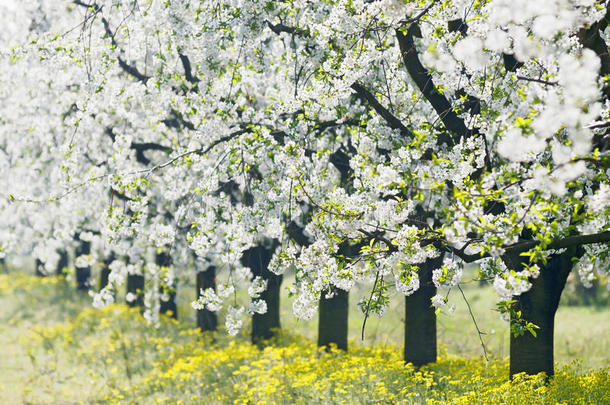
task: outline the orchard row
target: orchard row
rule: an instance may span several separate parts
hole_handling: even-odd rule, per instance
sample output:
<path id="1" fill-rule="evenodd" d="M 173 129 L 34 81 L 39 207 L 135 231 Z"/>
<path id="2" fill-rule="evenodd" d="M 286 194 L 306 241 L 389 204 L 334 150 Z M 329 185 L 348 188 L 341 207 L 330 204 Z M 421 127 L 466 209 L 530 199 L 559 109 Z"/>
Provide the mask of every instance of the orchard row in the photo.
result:
<path id="1" fill-rule="evenodd" d="M 476 262 L 498 293 L 498 307 L 511 322 L 511 372 L 553 373 L 553 320 L 568 273 L 576 271 L 585 285 L 610 272 L 610 57 L 608 51 L 610 13 L 607 1 L 555 0 L 533 5 L 526 1 L 291 0 L 287 1 L 240 0 L 224 1 L 169 0 L 37 1 L 4 2 L 0 9 L 5 28 L 0 35 L 0 190 L 0 253 L 35 256 L 43 273 L 61 267 L 70 246 L 76 246 L 76 280 L 85 289 L 89 268 L 94 262 L 105 262 L 104 281 L 92 300 L 97 307 L 113 303 L 120 285 L 127 284 L 129 302 L 144 303 L 150 324 L 157 324 L 159 311 L 171 310 L 175 279 L 197 279 L 201 294 L 193 305 L 216 327 L 213 313 L 224 310 L 227 332 L 235 335 L 248 315 L 253 317 L 253 339 L 265 339 L 278 323 L 278 290 L 284 274 L 295 275 L 291 290 L 295 316 L 308 320 L 320 311 L 320 341 L 343 344 L 348 292 L 358 283 L 371 291 L 359 304 L 365 315 L 383 315 L 394 289 L 406 299 L 405 360 L 421 365 L 436 359 L 435 315 L 448 301 L 439 291 L 459 287 L 464 263 Z"/>

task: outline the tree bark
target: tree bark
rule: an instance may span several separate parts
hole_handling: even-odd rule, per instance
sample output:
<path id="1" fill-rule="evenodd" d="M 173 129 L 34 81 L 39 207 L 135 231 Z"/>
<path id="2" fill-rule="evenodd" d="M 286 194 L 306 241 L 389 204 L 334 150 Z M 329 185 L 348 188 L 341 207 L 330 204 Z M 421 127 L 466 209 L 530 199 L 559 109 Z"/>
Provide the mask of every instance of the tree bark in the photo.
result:
<path id="1" fill-rule="evenodd" d="M 136 297 L 136 299 L 131 301 L 126 301 L 128 306 L 133 307 L 144 307 L 144 295 L 145 279 L 142 273 L 138 274 L 134 273 L 128 273 L 127 278 L 127 284 L 126 288 L 127 290 L 127 294 L 134 294 Z"/>
<path id="2" fill-rule="evenodd" d="M 198 272 L 196 281 L 197 289 L 197 297 L 201 296 L 200 291 L 211 288 L 216 292 L 216 284 L 215 280 L 216 266 L 209 266 L 206 270 Z M 216 312 L 210 311 L 205 308 L 197 311 L 197 325 L 202 332 L 209 331 L 215 331 L 218 326 L 218 321 Z"/>
<path id="3" fill-rule="evenodd" d="M 116 255 L 112 251 L 105 259 L 103 262 L 103 266 L 100 273 L 100 280 L 99 289 L 101 290 L 109 285 L 109 276 L 111 272 L 110 266 L 112 262 L 116 260 Z M 116 292 L 115 288 L 111 286 L 110 293 L 113 299 L 112 301 L 116 303 Z"/>
<path id="4" fill-rule="evenodd" d="M 99 288 L 100 290 L 107 286 L 109 282 L 109 276 L 111 271 L 109 267 L 112 262 L 116 259 L 116 257 L 114 253 L 110 253 L 106 258 L 103 263 L 103 266 L 100 273 L 100 279 Z"/>
<path id="5" fill-rule="evenodd" d="M 328 348 L 330 344 L 335 344 L 337 348 L 342 350 L 347 351 L 348 347 L 347 338 L 348 340 L 348 328 L 349 296 L 348 292 L 338 288 L 334 288 L 332 298 L 325 298 L 325 292 L 323 292 L 320 298 L 318 332 L 318 346 Z"/>
<path id="6" fill-rule="evenodd" d="M 160 308 L 159 310 L 160 314 L 168 314 L 171 318 L 178 319 L 176 300 L 176 287 L 175 282 L 173 285 L 161 286 L 160 289 L 160 294 L 169 296 L 167 300 L 160 299 Z M 168 252 L 163 251 L 156 254 L 155 260 L 157 265 L 162 268 L 169 268 L 171 265 L 171 257 Z"/>
<path id="7" fill-rule="evenodd" d="M 69 264 L 69 260 L 68 253 L 65 249 L 61 249 L 58 253 L 60 257 L 60 258 L 57 264 L 56 273 L 59 276 L 64 275 Z"/>
<path id="8" fill-rule="evenodd" d="M 37 258 L 35 261 L 35 275 L 39 277 L 43 277 L 47 275 L 46 274 L 44 271 L 44 264 L 41 260 Z"/>
<path id="9" fill-rule="evenodd" d="M 266 290 L 261 293 L 260 298 L 266 302 L 268 311 L 264 314 L 254 314 L 252 318 L 252 324 L 251 339 L 253 343 L 259 346 L 263 346 L 263 341 L 270 339 L 276 334 L 276 330 L 280 328 L 280 288 L 282 280 L 282 276 L 269 271 L 268 266 L 275 250 L 278 245 L 277 241 L 273 241 L 268 248 L 263 244 L 249 249 L 245 251 L 241 259 L 242 264 L 251 269 L 255 277 L 260 277 L 268 282 Z"/>
<path id="10" fill-rule="evenodd" d="M 91 270 L 90 266 L 78 267 L 75 264 L 77 291 L 88 291 L 90 282 Z M 78 258 L 79 256 L 91 254 L 91 241 L 80 241 L 75 251 L 75 257 Z"/>
<path id="11" fill-rule="evenodd" d="M 442 255 L 437 258 L 429 259 L 420 266 L 419 275 L 420 285 L 419 289 L 409 296 L 405 296 L 405 323 L 404 346 L 404 359 L 406 363 L 412 363 L 415 367 L 419 367 L 429 363 L 437 362 L 437 354 L 436 319 L 435 309 L 431 304 L 431 299 L 436 295 L 436 287 L 432 280 L 432 273 L 435 268 L 439 268 L 442 264 Z"/>
<path id="12" fill-rule="evenodd" d="M 322 291 L 319 302 L 318 343 L 318 347 L 328 346 L 332 343 L 336 344 L 339 349 L 347 351 L 348 347 L 347 339 L 348 335 L 349 293 L 336 287 L 332 287 L 333 298 L 325 298 L 327 291 Z M 346 242 L 339 245 L 337 253 L 339 257 L 347 262 L 351 261 L 358 256 L 363 244 L 350 244 Z M 349 168 L 349 160 L 345 163 Z M 339 164 L 335 165 L 339 167 L 345 167 Z"/>
<path id="13" fill-rule="evenodd" d="M 515 310 L 521 311 L 521 320 L 532 322 L 540 328 L 535 330 L 537 336 L 535 338 L 528 330 L 519 336 L 514 336 L 511 332 L 510 341 L 510 379 L 516 374 L 522 372 L 532 375 L 544 372 L 549 377 L 554 374 L 554 317 L 568 276 L 573 266 L 572 257 L 577 256 L 576 248 L 572 248 L 561 254 L 551 256 L 546 265 L 542 266 L 538 278 L 530 280 L 532 284 L 530 290 L 515 298 Z M 505 259 L 510 268 L 517 270 L 522 268 L 521 257 L 512 256 Z M 511 322 L 520 321 L 513 318 Z"/>

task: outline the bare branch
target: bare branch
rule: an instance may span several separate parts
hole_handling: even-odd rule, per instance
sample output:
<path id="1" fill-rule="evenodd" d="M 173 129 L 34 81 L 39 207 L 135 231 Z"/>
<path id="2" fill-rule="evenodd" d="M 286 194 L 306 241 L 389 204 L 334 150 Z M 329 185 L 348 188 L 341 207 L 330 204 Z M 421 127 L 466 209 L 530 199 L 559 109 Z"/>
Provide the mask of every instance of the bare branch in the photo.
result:
<path id="1" fill-rule="evenodd" d="M 487 352 L 486 347 L 483 341 L 482 336 L 484 333 L 479 328 L 473 313 L 470 305 L 460 285 L 458 284 L 457 286 L 466 304 L 472 320 L 474 324 L 477 331 L 480 342 L 481 343 L 486 361 L 489 361 Z"/>
<path id="2" fill-rule="evenodd" d="M 525 76 L 518 75 L 517 78 L 518 80 L 522 80 L 524 81 L 542 83 L 540 84 L 555 86 L 559 84 L 558 82 L 553 81 L 549 81 L 541 79 L 525 77 Z"/>

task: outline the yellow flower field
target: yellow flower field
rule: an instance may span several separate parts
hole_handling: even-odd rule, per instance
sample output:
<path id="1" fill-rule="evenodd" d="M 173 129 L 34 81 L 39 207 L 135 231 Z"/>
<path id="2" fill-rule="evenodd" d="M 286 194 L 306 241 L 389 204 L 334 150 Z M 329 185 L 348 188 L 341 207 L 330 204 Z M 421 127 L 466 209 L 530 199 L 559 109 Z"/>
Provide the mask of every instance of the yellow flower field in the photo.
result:
<path id="1" fill-rule="evenodd" d="M 401 349 L 393 346 L 354 347 L 348 354 L 336 350 L 320 351 L 312 341 L 303 337 L 284 334 L 262 350 L 250 344 L 244 334 L 232 340 L 222 332 L 204 335 L 173 320 L 164 319 L 159 329 L 151 329 L 137 311 L 118 304 L 99 311 L 87 306 L 87 297 L 79 297 L 58 280 L 14 275 L 0 277 L 0 288 L 3 320 L 12 303 L 16 306 L 30 299 L 31 311 L 19 313 L 0 329 L 4 345 L 13 343 L 14 364 L 3 358 L 1 366 L 13 369 L 20 377 L 10 387 L 5 376 L 0 381 L 0 399 L 2 403 L 71 403 L 264 404 L 349 404 L 372 403 L 471 404 L 475 403 L 536 404 L 600 404 L 608 402 L 610 390 L 609 368 L 583 370 L 577 361 L 561 368 L 547 386 L 543 376 L 521 377 L 512 382 L 507 382 L 508 366 L 506 359 L 464 359 L 442 352 L 438 363 L 418 371 L 401 361 Z M 19 336 L 11 334 L 11 330 L 25 331 Z M 59 310 L 68 315 L 60 320 Z M 29 365 L 17 364 L 19 359 Z"/>

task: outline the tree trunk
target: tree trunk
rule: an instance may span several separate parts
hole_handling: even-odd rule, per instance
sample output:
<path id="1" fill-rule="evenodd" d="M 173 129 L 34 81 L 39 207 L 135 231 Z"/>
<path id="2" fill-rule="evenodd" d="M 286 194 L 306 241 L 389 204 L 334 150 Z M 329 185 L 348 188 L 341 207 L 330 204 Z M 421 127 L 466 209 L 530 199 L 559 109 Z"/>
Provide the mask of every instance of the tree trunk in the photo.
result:
<path id="1" fill-rule="evenodd" d="M 44 270 L 44 264 L 41 260 L 37 258 L 35 261 L 35 275 L 39 277 L 43 277 L 47 275 L 46 274 Z"/>
<path id="2" fill-rule="evenodd" d="M 197 289 L 197 297 L 201 296 L 200 291 L 212 288 L 215 292 L 216 290 L 215 276 L 216 270 L 215 266 L 209 266 L 206 270 L 198 272 L 196 281 Z M 204 308 L 197 311 L 197 325 L 202 332 L 209 331 L 215 331 L 218 326 L 217 313 Z"/>
<path id="3" fill-rule="evenodd" d="M 424 264 L 420 265 L 419 275 L 420 285 L 419 289 L 409 296 L 405 296 L 405 323 L 404 346 L 404 359 L 406 363 L 412 363 L 415 367 L 419 367 L 429 363 L 437 362 L 437 354 L 436 319 L 435 309 L 431 304 L 431 299 L 436 295 L 436 287 L 432 280 L 432 273 L 435 268 L 439 268 L 442 264 L 442 254 L 438 258 L 428 259 Z"/>
<path id="4" fill-rule="evenodd" d="M 82 291 L 88 291 L 89 287 L 91 272 L 90 266 L 80 267 L 75 266 L 77 290 Z M 87 241 L 80 241 L 75 251 L 75 257 L 78 258 L 79 256 L 91 254 L 91 242 Z"/>
<path id="5" fill-rule="evenodd" d="M 571 249 L 562 254 L 551 256 L 546 265 L 542 266 L 538 278 L 530 280 L 532 285 L 529 291 L 515 298 L 515 310 L 521 311 L 521 320 L 534 323 L 540 328 L 535 330 L 537 336 L 535 338 L 528 330 L 519 336 L 514 336 L 511 332 L 510 341 L 510 377 L 522 372 L 532 375 L 544 372 L 549 377 L 554 374 L 554 317 L 559 304 L 560 298 L 568 276 L 573 266 L 572 257 L 577 256 L 576 249 Z M 509 257 L 505 259 L 510 268 L 517 270 L 522 268 L 521 257 Z M 520 321 L 511 318 L 511 322 Z"/>
<path id="6" fill-rule="evenodd" d="M 100 279 L 99 288 L 100 290 L 107 286 L 109 282 L 109 276 L 111 272 L 110 268 L 109 267 L 112 262 L 116 259 L 116 257 L 114 253 L 110 253 L 104 261 L 103 266 L 100 273 Z"/>
<path id="7" fill-rule="evenodd" d="M 61 249 L 58 253 L 60 257 L 60 258 L 57 264 L 56 273 L 58 276 L 65 275 L 67 269 L 69 264 L 69 260 L 68 253 L 65 249 Z"/>
<path id="8" fill-rule="evenodd" d="M 177 306 L 175 301 L 176 297 L 176 288 L 175 283 L 172 285 L 160 286 L 160 293 L 162 297 L 160 301 L 160 314 L 167 314 L 174 319 L 178 318 L 177 310 Z M 155 260 L 157 265 L 161 268 L 165 268 L 167 270 L 171 265 L 171 257 L 168 252 L 163 251 L 156 254 Z M 165 300 L 164 301 L 163 296 L 165 296 L 169 299 Z"/>
<path id="9" fill-rule="evenodd" d="M 268 311 L 264 314 L 254 314 L 252 318 L 252 324 L 251 339 L 254 344 L 261 346 L 265 340 L 272 338 L 277 333 L 273 330 L 280 328 L 280 288 L 282 280 L 282 276 L 269 271 L 268 266 L 274 251 L 278 245 L 277 241 L 273 241 L 270 247 L 266 247 L 261 245 L 251 248 L 244 252 L 241 261 L 243 265 L 251 269 L 255 277 L 260 277 L 268 282 L 266 290 L 261 293 L 260 298 L 266 302 Z"/>
<path id="10" fill-rule="evenodd" d="M 145 279 L 143 274 L 128 273 L 127 278 L 127 295 L 131 294 L 135 295 L 135 299 L 130 301 L 126 299 L 127 305 L 131 307 L 144 307 L 144 295 Z"/>
<path id="11" fill-rule="evenodd" d="M 348 292 L 340 289 L 336 287 L 332 287 L 333 298 L 325 299 L 326 291 L 322 291 L 319 302 L 318 342 L 318 347 L 327 346 L 332 343 L 336 344 L 339 349 L 347 351 L 348 346 L 347 342 L 348 332 L 349 296 Z M 340 244 L 337 253 L 342 260 L 349 262 L 358 256 L 363 244 L 350 244 L 345 242 Z"/>
<path id="12" fill-rule="evenodd" d="M 323 292 L 320 298 L 318 332 L 318 347 L 327 347 L 331 344 L 335 344 L 337 348 L 342 350 L 347 351 L 348 345 L 347 341 L 348 337 L 349 292 L 338 288 L 334 288 L 332 298 L 325 298 L 325 292 Z"/>
<path id="13" fill-rule="evenodd" d="M 101 290 L 109 285 L 109 276 L 111 272 L 110 266 L 116 259 L 114 252 L 111 252 L 106 258 L 103 263 L 103 266 L 100 273 L 100 280 L 99 289 Z M 116 302 L 116 292 L 113 286 L 110 291 L 114 302 Z"/>
<path id="14" fill-rule="evenodd" d="M 4 257 L 0 257 L 0 270 L 4 271 L 3 272 L 8 274 L 8 267 L 6 263 L 6 261 Z"/>

